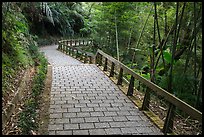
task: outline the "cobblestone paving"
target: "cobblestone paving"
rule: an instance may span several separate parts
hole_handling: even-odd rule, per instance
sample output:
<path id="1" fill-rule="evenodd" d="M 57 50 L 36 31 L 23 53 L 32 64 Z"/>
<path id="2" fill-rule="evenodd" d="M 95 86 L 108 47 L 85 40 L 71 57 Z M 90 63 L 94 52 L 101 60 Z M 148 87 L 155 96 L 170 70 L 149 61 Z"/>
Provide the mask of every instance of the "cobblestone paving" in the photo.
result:
<path id="1" fill-rule="evenodd" d="M 40 48 L 42 52 L 43 51 L 48 59 L 49 63 L 54 67 L 55 66 L 62 66 L 73 65 L 84 64 L 79 61 L 69 56 L 68 56 L 57 50 L 55 49 L 57 49 L 57 45 L 53 45 L 51 46 L 47 46 Z"/>
<path id="2" fill-rule="evenodd" d="M 161 131 L 157 127 L 151 123 L 147 117 L 141 112 L 138 109 L 120 89 L 96 66 L 92 64 L 83 64 L 76 60 L 56 50 L 56 46 L 42 47 L 41 49 L 46 55 L 48 59 L 53 67 L 53 78 L 51 91 L 50 112 L 50 118 L 48 127 L 49 135 L 118 135 L 126 135 L 130 134 L 135 135 L 139 135 L 143 134 L 148 135 L 162 135 Z"/>

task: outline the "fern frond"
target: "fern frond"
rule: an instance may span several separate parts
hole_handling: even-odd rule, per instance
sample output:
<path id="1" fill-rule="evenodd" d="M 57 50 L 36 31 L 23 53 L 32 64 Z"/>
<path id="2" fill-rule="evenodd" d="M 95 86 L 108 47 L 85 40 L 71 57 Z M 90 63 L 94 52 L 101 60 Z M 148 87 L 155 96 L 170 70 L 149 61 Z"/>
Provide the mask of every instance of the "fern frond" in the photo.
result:
<path id="1" fill-rule="evenodd" d="M 50 22 L 54 25 L 55 25 L 54 22 L 52 15 L 52 12 L 50 8 L 47 3 L 48 2 L 42 2 L 42 8 L 41 6 L 42 10 L 42 11 L 46 16 Z"/>

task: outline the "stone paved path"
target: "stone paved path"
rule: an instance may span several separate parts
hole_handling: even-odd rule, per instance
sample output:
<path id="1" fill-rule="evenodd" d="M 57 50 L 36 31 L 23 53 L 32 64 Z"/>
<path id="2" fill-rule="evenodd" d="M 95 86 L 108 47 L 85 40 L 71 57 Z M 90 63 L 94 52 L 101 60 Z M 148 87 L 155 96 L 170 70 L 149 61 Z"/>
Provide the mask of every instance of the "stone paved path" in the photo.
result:
<path id="1" fill-rule="evenodd" d="M 141 112 L 138 109 L 120 89 L 95 65 L 91 64 L 83 64 L 77 60 L 62 53 L 56 50 L 57 45 L 40 48 L 44 52 L 53 68 L 53 76 L 51 92 L 50 110 L 50 118 L 49 122 L 48 129 L 50 135 L 103 135 L 120 134 L 124 135 L 133 134 L 148 134 L 160 135 L 162 134 L 160 130 L 150 122 L 148 118 Z"/>

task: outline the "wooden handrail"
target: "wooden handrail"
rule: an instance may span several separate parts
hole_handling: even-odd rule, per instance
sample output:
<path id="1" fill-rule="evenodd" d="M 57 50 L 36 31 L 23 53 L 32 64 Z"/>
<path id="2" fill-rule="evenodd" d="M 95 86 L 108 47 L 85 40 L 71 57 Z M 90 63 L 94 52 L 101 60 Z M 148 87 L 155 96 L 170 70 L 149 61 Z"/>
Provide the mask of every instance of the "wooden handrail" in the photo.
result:
<path id="1" fill-rule="evenodd" d="M 202 113 L 185 102 L 173 95 L 168 92 L 152 82 L 146 79 L 138 74 L 137 74 L 131 69 L 126 66 L 122 63 L 117 60 L 111 56 L 98 49 L 96 53 L 96 57 L 99 54 L 103 56 L 112 62 L 114 62 L 114 64 L 119 66 L 119 67 L 123 69 L 123 71 L 129 74 L 134 77 L 134 78 L 138 80 L 154 91 L 155 91 L 156 94 L 161 96 L 165 98 L 166 100 L 174 105 L 191 116 L 192 117 L 196 119 L 200 122 L 202 122 Z"/>
<path id="2" fill-rule="evenodd" d="M 84 62 L 85 64 L 88 57 L 89 59 L 89 63 L 92 63 L 93 59 L 94 61 L 95 55 L 92 53 L 86 52 L 82 50 L 81 49 L 76 47 L 75 44 L 76 46 L 76 40 L 80 41 L 78 39 L 74 40 L 73 39 L 69 40 L 62 40 L 58 42 L 59 44 L 58 49 L 64 51 L 67 55 L 68 50 L 69 52 L 69 56 L 71 53 L 72 52 L 76 51 L 77 53 L 75 54 L 81 54 L 81 57 L 84 56 Z M 70 45 L 67 44 L 70 43 Z M 88 40 L 91 41 L 93 40 Z M 72 43 L 73 42 L 75 43 Z"/>
<path id="3" fill-rule="evenodd" d="M 129 85 L 127 95 L 132 97 L 133 93 L 134 85 L 134 81 L 137 80 L 143 84 L 147 86 L 148 90 L 149 88 L 151 90 L 146 91 L 145 97 L 143 101 L 143 104 L 141 109 L 145 110 L 149 105 L 149 92 L 153 92 L 158 95 L 159 95 L 165 99 L 166 101 L 170 103 L 168 113 L 162 130 L 165 134 L 168 132 L 172 132 L 170 129 L 172 128 L 170 123 L 173 118 L 174 114 L 173 115 L 175 106 L 193 118 L 197 120 L 201 123 L 202 121 L 202 113 L 177 97 L 163 89 L 154 83 L 148 80 L 135 72 L 122 63 L 111 56 L 98 49 L 95 55 L 91 53 L 87 52 L 84 51 L 76 47 L 76 41 L 80 41 L 79 39 L 75 40 L 71 39 L 72 40 L 63 40 L 59 41 L 59 44 L 58 49 L 64 51 L 66 54 L 68 49 L 70 55 L 72 51 L 72 57 L 74 52 L 76 51 L 76 57 L 78 57 L 78 54 L 82 54 L 81 55 L 80 59 L 82 60 L 82 55 L 84 58 L 84 64 L 86 61 L 88 56 L 90 60 L 89 63 L 92 63 L 92 60 L 95 60 L 95 64 L 97 64 L 102 67 L 102 58 L 105 58 L 104 66 L 103 71 L 107 71 L 107 67 L 109 67 L 106 62 L 110 62 L 111 65 L 109 78 L 114 76 L 114 74 L 118 74 L 118 80 L 117 85 L 121 85 L 123 80 L 125 79 L 123 76 L 123 72 L 127 74 L 131 75 L 131 80 L 130 78 Z M 116 72 L 114 68 L 118 67 L 120 72 Z M 83 39 L 83 43 L 84 45 L 84 41 Z M 92 40 L 89 41 L 93 42 Z"/>
<path id="4" fill-rule="evenodd" d="M 71 44 L 73 45 L 71 46 L 77 46 L 76 43 L 78 41 L 80 46 L 81 41 L 83 44 L 81 45 L 85 45 L 84 41 L 85 43 L 85 41 L 89 43 L 89 42 L 93 42 L 93 40 L 91 39 L 70 39 L 68 40 L 60 40 L 59 43 L 67 42 L 68 45 L 68 42 L 72 42 L 70 41 L 76 42 Z"/>

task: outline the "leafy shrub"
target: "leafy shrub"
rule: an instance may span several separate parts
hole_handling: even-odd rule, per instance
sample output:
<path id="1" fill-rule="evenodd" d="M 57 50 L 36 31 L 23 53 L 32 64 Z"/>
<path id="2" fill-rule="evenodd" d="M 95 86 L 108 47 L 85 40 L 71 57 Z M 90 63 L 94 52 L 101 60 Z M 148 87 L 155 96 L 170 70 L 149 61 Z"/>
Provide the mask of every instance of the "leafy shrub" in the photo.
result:
<path id="1" fill-rule="evenodd" d="M 43 55 L 44 54 L 38 53 L 38 56 L 35 58 L 38 58 L 40 63 L 38 67 L 37 68 L 37 73 L 36 73 L 33 81 L 32 92 L 30 99 L 27 100 L 24 106 L 25 107 L 21 113 L 20 114 L 19 126 L 22 130 L 22 133 L 20 134 L 31 134 L 30 131 L 32 130 L 36 130 L 38 127 L 36 121 L 37 115 L 36 110 L 38 107 L 38 97 L 41 93 L 43 89 L 44 85 L 44 81 L 46 77 L 47 69 L 47 61 Z M 34 48 L 32 49 L 35 49 L 34 51 L 37 49 Z"/>

